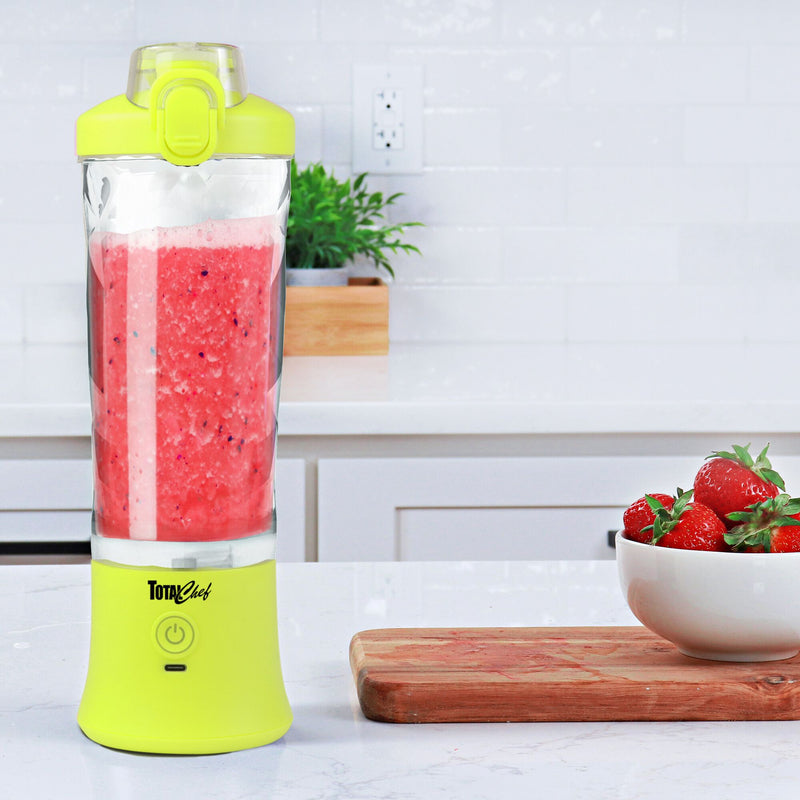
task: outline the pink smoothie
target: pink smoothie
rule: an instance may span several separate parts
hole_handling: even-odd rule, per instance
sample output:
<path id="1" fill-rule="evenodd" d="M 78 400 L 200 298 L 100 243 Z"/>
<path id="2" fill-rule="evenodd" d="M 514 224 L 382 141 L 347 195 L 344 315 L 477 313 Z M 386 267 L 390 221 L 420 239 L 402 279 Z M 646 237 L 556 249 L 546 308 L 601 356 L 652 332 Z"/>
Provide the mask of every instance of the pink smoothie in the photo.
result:
<path id="1" fill-rule="evenodd" d="M 153 230 L 129 234 L 94 234 L 90 243 L 90 344 L 93 399 L 95 466 L 95 514 L 98 533 L 110 537 L 172 541 L 200 541 L 239 538 L 268 530 L 271 526 L 275 434 L 277 357 L 282 239 L 271 217 L 253 220 L 210 221 L 197 226 Z"/>

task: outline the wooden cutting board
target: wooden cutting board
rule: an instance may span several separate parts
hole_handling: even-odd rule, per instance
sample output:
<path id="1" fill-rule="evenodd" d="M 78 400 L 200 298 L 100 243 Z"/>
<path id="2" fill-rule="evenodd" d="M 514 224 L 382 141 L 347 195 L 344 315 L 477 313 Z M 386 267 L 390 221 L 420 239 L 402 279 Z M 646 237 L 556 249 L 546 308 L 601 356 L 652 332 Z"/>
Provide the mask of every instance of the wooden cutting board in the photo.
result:
<path id="1" fill-rule="evenodd" d="M 673 645 L 641 627 L 547 627 L 543 628 L 404 628 L 369 630 L 357 633 L 350 643 L 350 662 L 363 714 L 372 720 L 409 723 L 452 722 L 679 720 L 800 720 L 800 656 L 784 661 L 748 663 L 706 661 L 682 655 Z"/>

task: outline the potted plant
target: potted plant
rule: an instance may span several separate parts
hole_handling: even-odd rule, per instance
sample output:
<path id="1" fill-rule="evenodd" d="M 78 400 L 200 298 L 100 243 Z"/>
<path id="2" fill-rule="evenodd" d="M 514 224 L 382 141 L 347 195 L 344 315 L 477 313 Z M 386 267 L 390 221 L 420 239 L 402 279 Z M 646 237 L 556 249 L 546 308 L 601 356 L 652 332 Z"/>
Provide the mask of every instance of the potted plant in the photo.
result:
<path id="1" fill-rule="evenodd" d="M 300 171 L 292 161 L 292 195 L 288 220 L 286 248 L 287 278 L 284 353 L 288 355 L 342 355 L 383 354 L 388 352 L 388 288 L 381 278 L 347 278 L 347 266 L 356 257 L 366 257 L 381 274 L 395 277 L 389 255 L 401 252 L 420 252 L 417 247 L 401 240 L 405 229 L 422 224 L 417 222 L 387 224 L 384 213 L 402 193 L 385 196 L 380 192 L 368 192 L 365 173 L 341 182 L 317 162 Z"/>
<path id="2" fill-rule="evenodd" d="M 403 193 L 396 193 L 385 198 L 381 192 L 369 192 L 365 184 L 368 173 L 359 174 L 353 181 L 340 181 L 320 163 L 314 163 L 300 171 L 293 160 L 291 166 L 292 195 L 287 228 L 287 285 L 343 285 L 347 283 L 346 266 L 355 256 L 363 256 L 372 261 L 376 268 L 394 277 L 394 271 L 388 259 L 389 252 L 420 252 L 418 248 L 401 240 L 401 236 L 407 228 L 421 225 L 417 222 L 384 225 L 385 211 Z"/>

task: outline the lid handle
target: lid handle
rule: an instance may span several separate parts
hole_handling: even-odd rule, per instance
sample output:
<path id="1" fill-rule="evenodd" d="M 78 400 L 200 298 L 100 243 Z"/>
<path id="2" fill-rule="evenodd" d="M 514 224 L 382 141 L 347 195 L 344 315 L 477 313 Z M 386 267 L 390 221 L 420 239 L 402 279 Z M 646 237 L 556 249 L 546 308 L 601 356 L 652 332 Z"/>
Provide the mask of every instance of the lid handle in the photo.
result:
<path id="1" fill-rule="evenodd" d="M 162 157 L 173 164 L 184 166 L 194 166 L 208 159 L 215 152 L 219 134 L 225 123 L 225 97 L 222 85 L 218 78 L 208 70 L 185 67 L 174 67 L 162 73 L 153 84 L 150 96 L 156 100 L 151 103 L 151 119 Z"/>

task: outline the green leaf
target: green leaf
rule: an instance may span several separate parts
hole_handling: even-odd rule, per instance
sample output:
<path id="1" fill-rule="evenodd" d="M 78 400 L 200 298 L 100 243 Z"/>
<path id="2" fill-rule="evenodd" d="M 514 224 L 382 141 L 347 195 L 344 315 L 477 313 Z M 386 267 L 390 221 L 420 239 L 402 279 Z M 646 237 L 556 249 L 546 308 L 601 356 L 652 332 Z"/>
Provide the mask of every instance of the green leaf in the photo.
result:
<path id="1" fill-rule="evenodd" d="M 389 253 L 403 252 L 421 254 L 419 248 L 401 240 L 407 228 L 419 226 L 420 222 L 399 223 L 391 225 L 384 225 L 384 209 L 403 194 L 395 193 L 386 198 L 381 192 L 368 193 L 366 189 L 367 173 L 362 173 L 351 179 L 340 181 L 320 163 L 311 164 L 301 170 L 293 159 L 291 169 L 292 192 L 287 230 L 286 257 L 288 266 L 310 266 L 321 268 L 341 266 L 358 255 L 366 257 L 394 278 L 394 272 L 387 258 Z"/>
<path id="2" fill-rule="evenodd" d="M 750 468 L 755 464 L 749 452 L 750 443 L 748 445 L 744 447 L 737 445 L 732 445 L 738 459 L 747 467 Z"/>
<path id="3" fill-rule="evenodd" d="M 656 517 L 653 526 L 653 535 L 651 541 L 652 544 L 656 544 L 666 533 L 663 529 L 660 517 Z"/>
<path id="4" fill-rule="evenodd" d="M 743 522 L 748 520 L 750 516 L 749 512 L 743 511 L 739 511 L 735 512 L 730 512 L 726 515 L 729 520 L 736 522 Z"/>
<path id="5" fill-rule="evenodd" d="M 785 484 L 781 475 L 772 469 L 762 469 L 760 472 L 760 476 L 764 479 L 775 484 L 779 489 L 784 490 L 785 488 Z"/>

